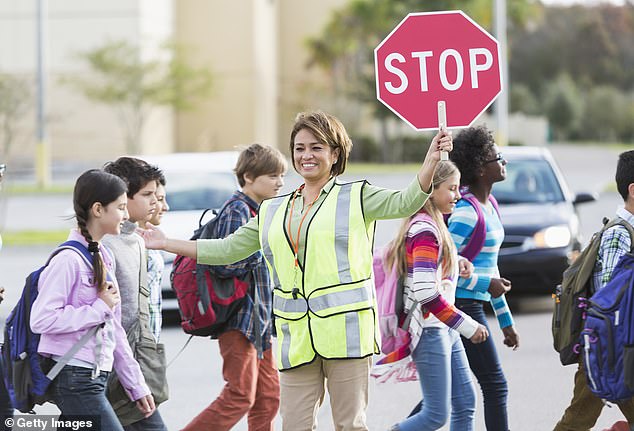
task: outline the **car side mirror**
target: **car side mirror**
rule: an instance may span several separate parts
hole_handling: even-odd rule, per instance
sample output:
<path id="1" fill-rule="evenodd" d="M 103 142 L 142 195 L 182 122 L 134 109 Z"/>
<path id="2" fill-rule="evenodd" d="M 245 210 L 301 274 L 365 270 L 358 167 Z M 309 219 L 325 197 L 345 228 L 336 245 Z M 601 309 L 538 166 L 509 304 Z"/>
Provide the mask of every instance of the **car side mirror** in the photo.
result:
<path id="1" fill-rule="evenodd" d="M 598 195 L 595 193 L 580 192 L 582 193 L 577 193 L 573 202 L 573 205 L 590 202 L 596 201 L 598 199 Z"/>

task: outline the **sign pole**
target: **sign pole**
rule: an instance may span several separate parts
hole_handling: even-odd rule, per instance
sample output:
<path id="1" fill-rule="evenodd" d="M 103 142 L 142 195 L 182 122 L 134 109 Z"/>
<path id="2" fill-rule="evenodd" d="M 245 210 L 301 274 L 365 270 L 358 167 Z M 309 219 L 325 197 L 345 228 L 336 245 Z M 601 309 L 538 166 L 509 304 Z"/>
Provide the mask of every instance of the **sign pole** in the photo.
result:
<path id="1" fill-rule="evenodd" d="M 437 101 L 438 123 L 438 127 L 440 131 L 447 128 L 446 111 L 446 106 L 445 101 Z M 447 151 L 441 151 L 441 155 L 440 160 L 445 161 L 449 160 L 448 153 Z"/>

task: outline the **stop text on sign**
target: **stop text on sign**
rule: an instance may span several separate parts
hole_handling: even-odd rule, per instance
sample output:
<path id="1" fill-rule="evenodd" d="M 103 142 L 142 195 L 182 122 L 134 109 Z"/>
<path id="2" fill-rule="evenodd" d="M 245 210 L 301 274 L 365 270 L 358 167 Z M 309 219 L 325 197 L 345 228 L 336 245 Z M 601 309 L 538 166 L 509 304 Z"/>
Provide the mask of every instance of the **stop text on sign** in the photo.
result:
<path id="1" fill-rule="evenodd" d="M 440 11 L 432 12 L 410 13 L 392 30 L 374 50 L 377 99 L 398 116 L 417 130 L 435 130 L 439 127 L 438 111 L 440 104 L 445 107 L 447 128 L 468 127 L 495 99 L 502 90 L 502 79 L 499 44 L 487 31 L 461 11 Z"/>
<path id="2" fill-rule="evenodd" d="M 437 64 L 440 83 L 445 90 L 455 91 L 461 88 L 465 82 L 464 75 L 465 65 L 461 55 L 456 49 L 446 49 L 440 53 Z M 398 78 L 397 86 L 392 80 L 384 83 L 386 90 L 393 94 L 400 94 L 408 90 L 409 82 L 407 74 L 398 66 L 408 61 L 403 54 L 396 52 L 387 55 L 384 64 L 386 70 Z M 470 88 L 475 89 L 479 88 L 478 74 L 489 70 L 493 65 L 493 54 L 486 48 L 469 48 L 468 53 L 468 62 L 470 73 Z M 428 65 L 427 59 L 434 59 L 434 51 L 417 51 L 411 53 L 411 61 L 418 61 L 419 73 L 419 87 L 421 92 L 429 92 L 428 75 L 427 71 Z M 453 67 L 454 75 L 452 79 L 447 72 L 449 67 Z"/>

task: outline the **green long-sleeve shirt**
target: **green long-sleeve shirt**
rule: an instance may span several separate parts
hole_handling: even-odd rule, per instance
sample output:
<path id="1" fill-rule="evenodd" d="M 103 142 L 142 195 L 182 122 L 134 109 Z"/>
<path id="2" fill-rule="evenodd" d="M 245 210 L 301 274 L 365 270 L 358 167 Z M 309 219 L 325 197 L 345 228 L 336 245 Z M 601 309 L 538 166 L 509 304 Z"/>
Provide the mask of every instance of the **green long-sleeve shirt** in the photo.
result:
<path id="1" fill-rule="evenodd" d="M 397 191 L 378 187 L 367 184 L 362 189 L 363 208 L 365 217 L 365 221 L 368 225 L 376 220 L 382 220 L 409 217 L 421 208 L 429 196 L 428 193 L 422 192 L 417 175 L 407 188 Z M 199 263 L 213 265 L 224 265 L 236 262 L 246 258 L 261 248 L 258 228 L 259 216 L 255 216 L 246 224 L 224 239 L 207 239 L 197 240 L 197 259 Z M 302 217 L 303 199 L 300 193 L 294 203 L 294 209 L 291 222 L 291 230 L 294 242 L 296 240 L 297 230 Z M 335 183 L 334 177 L 324 187 L 315 203 L 308 211 L 306 220 L 310 219 Z M 306 230 L 309 223 L 305 222 L 301 226 L 298 254 L 301 265 L 303 259 L 306 234 Z"/>

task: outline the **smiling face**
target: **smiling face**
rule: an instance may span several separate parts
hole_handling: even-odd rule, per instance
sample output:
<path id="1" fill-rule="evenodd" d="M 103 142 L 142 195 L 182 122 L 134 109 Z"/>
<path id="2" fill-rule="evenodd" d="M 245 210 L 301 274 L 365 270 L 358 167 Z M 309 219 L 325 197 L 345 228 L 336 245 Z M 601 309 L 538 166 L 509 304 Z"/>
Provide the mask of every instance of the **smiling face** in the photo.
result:
<path id="1" fill-rule="evenodd" d="M 461 197 L 459 190 L 460 180 L 460 173 L 456 171 L 455 173 L 450 176 L 443 182 L 435 186 L 430 198 L 438 210 L 443 214 L 451 214 L 457 202 Z"/>
<path id="2" fill-rule="evenodd" d="M 157 199 L 155 194 L 157 189 L 157 182 L 153 180 L 147 183 L 142 187 L 139 190 L 132 198 L 128 198 L 128 206 L 129 218 L 131 222 L 143 224 L 151 219 L 152 216 L 157 209 Z"/>
<path id="3" fill-rule="evenodd" d="M 312 132 L 307 129 L 301 129 L 296 135 L 294 139 L 293 152 L 293 165 L 296 171 L 303 177 L 306 182 L 321 183 L 325 184 L 330 179 L 332 167 L 336 163 L 339 156 L 339 149 L 333 151 L 331 147 L 318 141 Z"/>
<path id="4" fill-rule="evenodd" d="M 118 235 L 120 232 L 122 223 L 128 219 L 127 203 L 128 201 L 127 196 L 125 193 L 121 195 L 114 201 L 102 208 L 102 215 L 100 218 L 100 226 L 103 234 L 107 234 Z"/>

